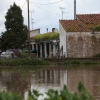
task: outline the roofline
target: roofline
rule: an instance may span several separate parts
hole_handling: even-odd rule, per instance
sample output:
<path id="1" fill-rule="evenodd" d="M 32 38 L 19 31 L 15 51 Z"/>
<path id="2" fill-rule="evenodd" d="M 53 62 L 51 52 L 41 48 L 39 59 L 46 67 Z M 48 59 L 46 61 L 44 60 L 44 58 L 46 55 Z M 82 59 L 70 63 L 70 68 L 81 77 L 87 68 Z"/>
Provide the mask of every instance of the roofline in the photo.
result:
<path id="1" fill-rule="evenodd" d="M 40 30 L 40 29 L 39 27 L 38 29 L 30 30 L 31 33 L 31 31 Z"/>
<path id="2" fill-rule="evenodd" d="M 75 14 L 78 15 L 100 15 L 100 13 L 91 13 L 89 14 Z"/>

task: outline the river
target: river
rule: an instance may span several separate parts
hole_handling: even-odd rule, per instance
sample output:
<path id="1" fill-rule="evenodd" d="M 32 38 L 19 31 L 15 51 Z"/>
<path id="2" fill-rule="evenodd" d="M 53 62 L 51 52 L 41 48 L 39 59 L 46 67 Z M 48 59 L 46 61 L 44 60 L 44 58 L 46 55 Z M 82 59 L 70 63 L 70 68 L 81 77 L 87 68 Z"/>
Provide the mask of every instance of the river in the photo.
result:
<path id="1" fill-rule="evenodd" d="M 44 93 L 48 91 L 48 89 L 54 89 L 61 90 L 63 88 L 64 84 L 67 85 L 68 88 L 70 92 L 74 92 L 77 91 L 77 87 L 80 80 L 81 81 L 89 92 L 92 94 L 95 100 L 100 100 L 100 69 L 99 65 L 93 65 L 95 66 L 86 67 L 88 66 L 78 67 L 74 67 L 72 68 L 64 66 L 54 66 L 36 67 L 38 66 L 32 67 L 25 67 L 25 69 L 23 65 L 23 67 L 15 68 L 8 67 L 6 68 L 0 69 L 0 89 L 2 89 L 6 91 L 12 91 L 19 94 L 24 97 L 26 98 L 27 94 L 28 94 L 28 90 L 32 90 L 35 89 L 39 91 L 40 92 Z M 77 64 L 76 66 L 78 66 Z"/>

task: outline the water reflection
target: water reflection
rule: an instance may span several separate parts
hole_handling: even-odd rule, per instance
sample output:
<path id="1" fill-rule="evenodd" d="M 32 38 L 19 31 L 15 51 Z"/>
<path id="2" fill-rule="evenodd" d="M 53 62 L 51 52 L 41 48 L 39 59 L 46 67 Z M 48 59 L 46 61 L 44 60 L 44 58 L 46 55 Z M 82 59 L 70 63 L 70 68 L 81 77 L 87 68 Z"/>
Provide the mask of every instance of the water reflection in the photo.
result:
<path id="1" fill-rule="evenodd" d="M 95 67 L 93 68 L 83 68 L 71 69 L 61 68 L 57 69 L 57 68 L 52 69 L 48 69 L 42 70 L 43 69 L 36 70 L 32 69 L 24 70 L 1 70 L 0 75 L 0 88 L 8 91 L 12 91 L 17 93 L 24 97 L 25 94 L 27 94 L 27 91 L 30 89 L 36 89 L 43 93 L 50 89 L 50 88 L 59 90 L 62 89 L 64 84 L 66 84 L 68 88 L 71 92 L 73 92 L 77 91 L 77 87 L 80 80 L 91 93 L 94 96 L 95 100 L 100 100 L 100 77 L 100 68 L 95 68 Z"/>

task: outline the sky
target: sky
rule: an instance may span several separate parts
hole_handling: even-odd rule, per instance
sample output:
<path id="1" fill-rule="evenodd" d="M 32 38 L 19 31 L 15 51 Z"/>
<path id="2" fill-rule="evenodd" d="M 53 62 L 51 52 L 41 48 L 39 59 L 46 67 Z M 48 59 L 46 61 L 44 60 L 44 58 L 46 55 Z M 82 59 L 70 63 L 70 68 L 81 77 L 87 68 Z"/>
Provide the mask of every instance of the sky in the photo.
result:
<path id="1" fill-rule="evenodd" d="M 48 31 L 51 32 L 52 30 L 52 28 L 56 28 L 59 29 L 59 20 L 61 20 L 62 18 L 62 14 L 64 20 L 69 20 L 74 19 L 74 0 L 29 0 L 30 22 L 30 30 L 32 30 L 40 28 L 40 33 L 43 34 L 41 33 L 46 33 L 46 28 L 48 28 Z M 24 24 L 27 25 L 28 25 L 28 19 L 27 0 L 0 0 L 0 36 L 2 31 L 3 32 L 6 31 L 4 23 L 5 21 L 5 16 L 7 12 L 10 7 L 10 5 L 13 5 L 14 1 L 22 10 L 22 14 L 24 18 Z M 100 15 L 100 0 L 76 0 L 76 14 L 96 14 L 94 13 L 98 14 L 99 13 Z M 63 14 L 62 13 L 63 10 Z M 64 9 L 61 9 L 62 8 Z"/>

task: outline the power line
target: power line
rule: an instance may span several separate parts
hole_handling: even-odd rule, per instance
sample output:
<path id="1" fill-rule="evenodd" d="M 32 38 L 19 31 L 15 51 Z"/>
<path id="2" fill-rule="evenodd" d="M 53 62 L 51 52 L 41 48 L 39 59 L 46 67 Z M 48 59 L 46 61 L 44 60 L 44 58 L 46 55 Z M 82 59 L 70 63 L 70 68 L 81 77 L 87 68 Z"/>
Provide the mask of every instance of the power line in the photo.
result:
<path id="1" fill-rule="evenodd" d="M 50 13 L 60 16 L 62 16 L 62 15 L 51 12 L 44 9 L 33 4 L 35 6 L 38 8 L 47 12 Z"/>
<path id="2" fill-rule="evenodd" d="M 44 5 L 48 5 L 58 3 L 64 0 L 60 0 L 60 1 L 50 3 L 44 4 L 34 2 L 30 1 L 31 2 L 35 4 Z"/>
<path id="3" fill-rule="evenodd" d="M 23 8 L 27 1 L 28 0 L 26 0 L 22 7 Z"/>
<path id="4" fill-rule="evenodd" d="M 51 12 L 42 8 L 37 6 L 38 5 L 32 4 L 33 5 L 42 10 L 48 13 L 50 13 L 58 16 L 62 16 L 62 15 Z M 63 16 L 66 17 L 71 17 L 69 16 Z M 64 11 L 64 13 L 65 13 L 65 12 Z"/>

